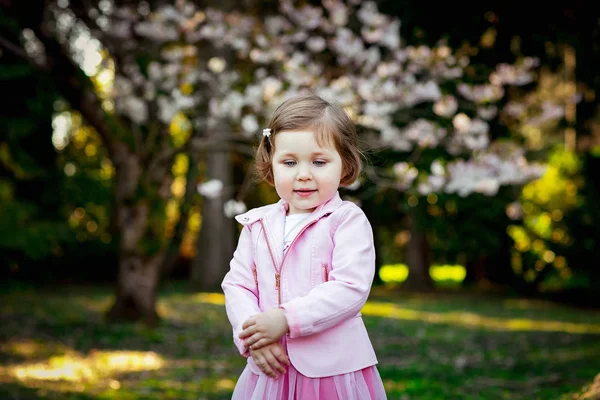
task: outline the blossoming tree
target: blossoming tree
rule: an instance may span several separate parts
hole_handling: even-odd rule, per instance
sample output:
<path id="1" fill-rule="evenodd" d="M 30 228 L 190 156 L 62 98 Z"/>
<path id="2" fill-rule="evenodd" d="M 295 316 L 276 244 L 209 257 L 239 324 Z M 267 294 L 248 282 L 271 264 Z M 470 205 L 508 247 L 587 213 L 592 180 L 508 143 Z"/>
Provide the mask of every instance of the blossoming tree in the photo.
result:
<path id="1" fill-rule="evenodd" d="M 155 300 L 160 274 L 176 252 L 186 222 L 196 183 L 197 166 L 201 153 L 207 153 L 208 181 L 199 186 L 199 191 L 206 196 L 203 216 L 202 250 L 228 249 L 231 225 L 226 222 L 229 216 L 244 209 L 242 196 L 228 201 L 232 184 L 228 152 L 252 153 L 251 147 L 274 107 L 287 98 L 308 89 L 344 105 L 373 146 L 391 149 L 408 156 L 389 171 L 367 171 L 367 179 L 404 191 L 425 194 L 440 191 L 466 196 L 475 191 L 493 196 L 501 185 L 521 184 L 539 176 L 540 167 L 528 163 L 517 141 L 501 142 L 492 137 L 488 123 L 500 110 L 496 104 L 504 97 L 505 86 L 532 82 L 535 60 L 525 59 L 516 65 L 499 64 L 485 82 L 470 82 L 463 73 L 470 60 L 441 44 L 435 48 L 403 46 L 399 34 L 400 20 L 380 13 L 373 2 L 325 0 L 320 7 L 280 1 L 279 8 L 258 16 L 246 11 L 223 11 L 216 8 L 199 8 L 192 2 L 179 0 L 172 4 L 163 3 L 100 1 L 96 7 L 83 2 L 59 0 L 48 2 L 45 19 L 38 25 L 29 24 L 23 32 L 23 47 L 16 50 L 38 67 L 45 69 L 55 80 L 66 99 L 101 136 L 114 167 L 116 223 L 120 236 L 120 258 L 116 300 L 108 315 L 114 318 L 142 318 L 151 323 L 156 321 Z M 196 272 L 197 279 L 212 279 L 215 284 L 227 270 L 230 255 L 229 249 L 209 257 L 210 273 Z M 170 203 L 177 196 L 181 205 L 177 230 L 169 237 L 163 224 L 153 222 L 164 218 Z M 178 157 L 185 157 L 188 168 L 183 190 L 174 190 L 173 166 Z M 418 260 L 413 263 L 412 277 L 425 276 Z M 186 127 L 174 136 L 173 124 Z M 412 238 L 420 238 L 416 229 Z M 429 152 L 437 157 L 423 157 Z"/>
<path id="2" fill-rule="evenodd" d="M 497 119 L 500 112 L 516 117 L 522 110 L 518 103 L 508 103 L 504 110 L 500 110 L 507 86 L 520 86 L 534 82 L 536 59 L 524 58 L 514 65 L 504 64 L 496 66 L 484 79 L 475 80 L 464 73 L 470 62 L 466 55 L 457 54 L 443 44 L 433 48 L 402 46 L 399 35 L 400 20 L 379 13 L 374 2 L 356 2 L 325 1 L 323 7 L 295 6 L 291 1 L 280 2 L 280 13 L 264 18 L 264 29 L 254 29 L 262 23 L 258 20 L 243 26 L 250 27 L 243 36 L 229 38 L 239 61 L 253 61 L 246 73 L 253 71 L 254 79 L 241 91 L 227 91 L 224 99 L 215 99 L 213 110 L 225 120 L 229 120 L 232 127 L 249 134 L 257 132 L 275 106 L 286 98 L 304 90 L 309 89 L 340 103 L 353 115 L 362 132 L 370 138 L 372 147 L 392 149 L 405 156 L 405 160 L 394 165 L 390 174 L 367 169 L 367 178 L 388 187 L 422 196 L 435 192 L 456 193 L 463 197 L 473 193 L 495 196 L 502 185 L 521 185 L 541 175 L 541 165 L 528 163 L 518 138 L 494 139 L 488 121 Z M 426 238 L 413 223 L 407 258 L 412 269 L 409 279 L 417 284 L 426 284 L 429 278 L 427 261 L 418 250 Z M 228 31 L 237 25 L 237 18 L 230 16 L 207 21 L 207 29 L 213 32 Z M 538 123 L 561 116 L 562 109 L 546 102 Z M 234 62 L 230 68 L 235 71 L 241 70 Z"/>

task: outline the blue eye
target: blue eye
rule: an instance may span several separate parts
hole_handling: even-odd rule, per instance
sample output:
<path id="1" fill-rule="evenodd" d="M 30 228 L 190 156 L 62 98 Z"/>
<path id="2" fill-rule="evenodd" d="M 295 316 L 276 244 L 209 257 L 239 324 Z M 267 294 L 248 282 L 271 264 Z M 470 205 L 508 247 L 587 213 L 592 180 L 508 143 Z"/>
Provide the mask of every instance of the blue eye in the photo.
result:
<path id="1" fill-rule="evenodd" d="M 297 164 L 296 163 L 295 161 L 284 161 L 283 164 L 289 167 L 291 167 Z"/>
<path id="2" fill-rule="evenodd" d="M 326 165 L 326 162 L 324 161 L 317 160 L 312 163 L 317 166 L 322 166 Z"/>

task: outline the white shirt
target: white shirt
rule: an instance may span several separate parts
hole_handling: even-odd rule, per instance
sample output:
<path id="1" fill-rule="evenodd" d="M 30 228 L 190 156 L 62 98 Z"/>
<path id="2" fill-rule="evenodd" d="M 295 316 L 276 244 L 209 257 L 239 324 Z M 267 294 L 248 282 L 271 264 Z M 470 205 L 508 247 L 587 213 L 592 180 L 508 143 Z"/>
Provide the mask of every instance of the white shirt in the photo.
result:
<path id="1" fill-rule="evenodd" d="M 286 216 L 285 221 L 285 225 L 283 243 L 284 255 L 291 244 L 291 243 L 296 236 L 304 225 L 303 223 L 307 218 L 309 214 L 292 214 Z"/>

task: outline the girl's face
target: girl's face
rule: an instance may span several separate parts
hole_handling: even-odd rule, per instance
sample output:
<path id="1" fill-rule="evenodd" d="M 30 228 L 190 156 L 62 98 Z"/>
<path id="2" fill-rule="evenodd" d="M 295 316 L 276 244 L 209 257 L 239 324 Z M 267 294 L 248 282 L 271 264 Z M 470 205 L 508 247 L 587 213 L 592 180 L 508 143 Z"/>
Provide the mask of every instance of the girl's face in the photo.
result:
<path id="1" fill-rule="evenodd" d="M 333 145 L 321 147 L 316 140 L 312 130 L 303 131 L 284 131 L 277 133 L 274 137 L 274 144 L 275 150 L 272 160 L 272 164 L 275 187 L 279 196 L 289 204 L 288 214 L 310 213 L 318 206 L 328 201 L 336 194 L 340 184 L 342 173 L 342 161 L 340 155 Z"/>

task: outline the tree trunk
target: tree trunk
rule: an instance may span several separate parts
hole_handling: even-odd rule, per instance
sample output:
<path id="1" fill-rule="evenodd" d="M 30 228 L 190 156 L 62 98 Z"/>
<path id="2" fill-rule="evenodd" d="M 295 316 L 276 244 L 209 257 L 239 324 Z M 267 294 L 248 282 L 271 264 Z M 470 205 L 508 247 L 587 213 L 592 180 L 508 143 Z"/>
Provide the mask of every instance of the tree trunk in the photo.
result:
<path id="1" fill-rule="evenodd" d="M 501 245 L 495 253 L 487 257 L 484 268 L 485 277 L 492 283 L 503 286 L 512 286 L 515 281 L 515 276 L 511 264 L 511 256 L 510 252 L 511 248 L 511 244 L 506 234 L 504 234 Z"/>
<path id="2" fill-rule="evenodd" d="M 119 270 L 115 302 L 107 313 L 108 320 L 113 322 L 118 321 L 135 321 L 140 320 L 145 324 L 149 326 L 154 326 L 159 322 L 159 317 L 155 309 L 157 288 L 160 275 L 160 267 L 163 257 L 163 253 L 149 258 L 144 257 L 139 254 L 135 255 L 121 256 Z"/>
<path id="3" fill-rule="evenodd" d="M 165 230 L 151 225 L 150 213 L 161 209 L 160 204 L 166 205 L 166 201 L 170 195 L 170 182 L 172 181 L 167 169 L 168 163 L 154 163 L 144 172 L 139 154 L 135 153 L 123 142 L 115 142 L 113 149 L 113 160 L 115 167 L 115 184 L 116 230 L 119 235 L 119 265 L 115 301 L 105 316 L 110 321 L 133 321 L 140 320 L 147 325 L 152 326 L 158 324 L 159 318 L 155 308 L 157 290 L 161 274 L 161 267 L 165 258 L 167 247 L 159 245 L 155 248 L 152 244 L 160 243 Z M 145 186 L 149 194 L 143 197 L 137 195 L 139 186 Z"/>
<path id="4" fill-rule="evenodd" d="M 172 180 L 171 167 L 175 153 L 170 143 L 167 125 L 161 126 L 160 137 L 144 137 L 133 123 L 103 109 L 102 100 L 98 95 L 91 80 L 73 60 L 67 49 L 57 37 L 57 32 L 42 21 L 49 4 L 32 9 L 22 1 L 9 0 L 4 2 L 19 25 L 19 30 L 26 27 L 32 30 L 43 45 L 45 56 L 43 61 L 31 58 L 22 49 L 0 37 L 0 46 L 5 47 L 47 73 L 61 95 L 72 107 L 80 112 L 84 120 L 93 127 L 99 135 L 115 168 L 115 195 L 114 208 L 116 212 L 114 224 L 115 232 L 120 239 L 119 251 L 120 261 L 115 303 L 105 315 L 111 320 L 134 320 L 141 319 L 148 324 L 155 324 L 158 320 L 155 304 L 162 263 L 165 258 L 164 227 L 152 221 L 159 219 L 148 215 L 152 212 L 163 213 L 171 194 L 170 188 Z M 92 29 L 96 25 L 88 14 L 89 6 L 88 2 L 75 1 L 69 8 Z M 182 226 L 187 222 L 187 216 L 182 214 Z M 103 45 L 109 47 L 112 41 L 104 40 Z M 156 115 L 151 115 L 149 121 L 157 120 Z M 170 248 L 176 247 L 179 235 Z M 155 3 L 169 3 L 160 0 Z M 116 52 L 112 57 L 118 59 Z"/>
<path id="5" fill-rule="evenodd" d="M 486 257 L 482 255 L 480 256 L 470 257 L 465 264 L 466 274 L 465 278 L 462 283 L 462 287 L 472 287 L 485 278 L 485 271 Z"/>
<path id="6" fill-rule="evenodd" d="M 213 152 L 207 154 L 207 169 L 209 173 L 209 179 L 219 179 L 223 184 L 225 194 L 216 198 L 204 198 L 201 229 L 197 244 L 198 253 L 192 263 L 191 270 L 191 283 L 194 288 L 205 291 L 219 291 L 222 280 L 229 269 L 229 265 L 234 249 L 234 230 L 235 226 L 232 220 L 226 217 L 224 213 L 224 203 L 233 195 L 229 194 L 232 183 L 232 166 L 229 153 L 223 152 Z"/>
<path id="7" fill-rule="evenodd" d="M 415 217 L 409 214 L 408 219 L 409 230 L 411 236 L 406 248 L 406 261 L 409 271 L 409 276 L 402 287 L 419 290 L 427 290 L 433 288 L 433 283 L 429 274 L 431 260 L 430 249 L 425 233 L 419 229 L 415 221 Z"/>

